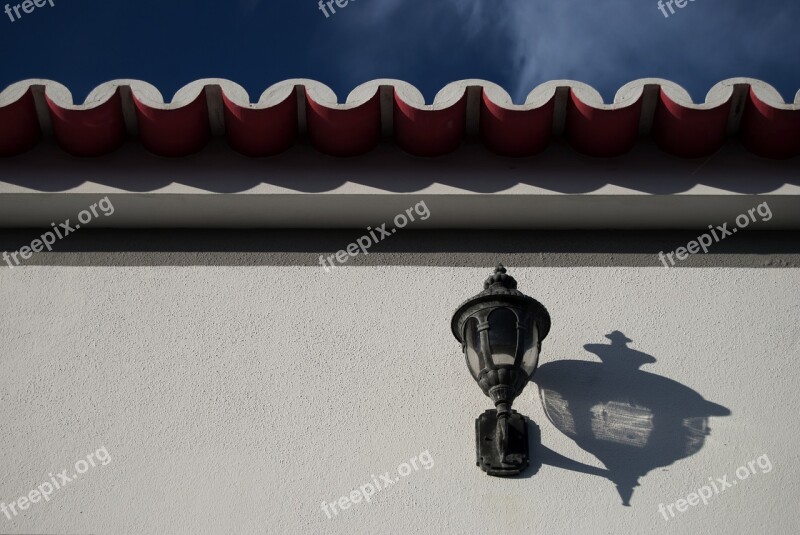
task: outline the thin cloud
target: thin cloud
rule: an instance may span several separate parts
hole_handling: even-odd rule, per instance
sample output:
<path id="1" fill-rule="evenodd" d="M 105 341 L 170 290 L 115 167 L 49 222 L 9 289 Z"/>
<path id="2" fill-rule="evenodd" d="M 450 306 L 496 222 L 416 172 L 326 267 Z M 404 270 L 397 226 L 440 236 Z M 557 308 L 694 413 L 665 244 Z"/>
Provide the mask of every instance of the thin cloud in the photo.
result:
<path id="1" fill-rule="evenodd" d="M 764 80 L 776 84 L 797 78 L 798 59 L 789 52 L 800 49 L 800 34 L 792 27 L 800 15 L 800 5 L 784 0 L 766 6 L 743 0 L 721 3 L 717 0 L 697 0 L 666 20 L 658 10 L 656 1 L 601 0 L 588 4 L 584 0 L 526 1 L 443 0 L 416 5 L 400 0 L 385 0 L 362 5 L 362 16 L 352 18 L 361 26 L 378 27 L 388 44 L 376 43 L 376 47 L 395 46 L 393 32 L 416 30 L 416 44 L 403 39 L 403 55 L 392 55 L 392 61 L 423 62 L 431 47 L 438 46 L 457 54 L 467 51 L 484 57 L 475 57 L 475 70 L 488 63 L 504 65 L 508 74 L 504 85 L 518 103 L 538 84 L 556 78 L 572 78 L 592 84 L 609 100 L 621 85 L 635 78 L 653 76 L 673 79 L 687 87 L 696 100 L 702 100 L 707 90 L 720 79 L 735 76 L 764 76 L 764 65 L 768 65 L 775 80 Z M 455 32 L 462 41 L 457 43 L 448 41 Z M 375 66 L 364 65 L 362 71 L 374 70 Z M 404 20 L 405 26 L 398 30 L 398 20 Z M 478 72 L 464 77 L 480 76 Z"/>

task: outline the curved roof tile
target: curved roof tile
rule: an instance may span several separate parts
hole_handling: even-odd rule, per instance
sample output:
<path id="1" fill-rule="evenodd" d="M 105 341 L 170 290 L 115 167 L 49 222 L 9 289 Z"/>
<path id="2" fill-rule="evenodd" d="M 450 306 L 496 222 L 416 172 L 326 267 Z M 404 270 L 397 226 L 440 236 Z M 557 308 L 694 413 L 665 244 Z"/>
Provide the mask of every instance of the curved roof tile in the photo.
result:
<path id="1" fill-rule="evenodd" d="M 703 103 L 693 103 L 687 91 L 667 79 L 638 79 L 623 86 L 609 105 L 591 86 L 571 80 L 550 81 L 533 89 L 523 104 L 513 104 L 509 94 L 496 84 L 482 80 L 462 80 L 446 85 L 428 105 L 417 88 L 401 80 L 379 79 L 357 86 L 341 104 L 332 90 L 320 82 L 304 79 L 285 80 L 270 87 L 253 103 L 243 87 L 224 79 L 201 79 L 184 86 L 168 104 L 154 86 L 138 80 L 114 80 L 96 87 L 82 104 L 74 104 L 70 91 L 58 82 L 36 79 L 21 81 L 0 92 L 0 156 L 11 156 L 33 148 L 44 136 L 52 136 L 65 151 L 77 156 L 97 156 L 109 153 L 134 136 L 154 154 L 176 157 L 198 152 L 214 135 L 224 135 L 232 149 L 249 156 L 270 156 L 287 149 L 304 133 L 317 150 L 335 156 L 354 156 L 370 151 L 384 137 L 391 136 L 399 147 L 415 156 L 436 157 L 455 150 L 465 136 L 477 136 L 490 151 L 509 157 L 527 157 L 544 150 L 553 136 L 563 136 L 578 152 L 597 157 L 614 157 L 628 152 L 640 137 L 650 135 L 665 152 L 684 158 L 704 157 L 718 150 L 728 137 L 737 137 L 753 154 L 782 160 L 800 155 L 800 90 L 792 103 L 785 103 L 778 92 L 768 84 L 752 78 L 732 78 L 713 86 Z"/>

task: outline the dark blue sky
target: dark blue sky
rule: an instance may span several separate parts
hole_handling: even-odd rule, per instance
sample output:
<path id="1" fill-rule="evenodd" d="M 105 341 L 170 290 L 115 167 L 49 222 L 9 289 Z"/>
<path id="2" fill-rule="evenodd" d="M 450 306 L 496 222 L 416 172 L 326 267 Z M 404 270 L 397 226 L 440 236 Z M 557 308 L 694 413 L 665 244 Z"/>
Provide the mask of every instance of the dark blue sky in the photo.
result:
<path id="1" fill-rule="evenodd" d="M 652 76 L 671 79 L 687 88 L 697 102 L 714 84 L 727 77 L 752 76 L 774 85 L 790 101 L 800 87 L 800 2 L 796 0 L 695 0 L 666 19 L 653 0 L 354 0 L 328 18 L 319 10 L 318 0 L 137 0 L 132 2 L 85 0 L 53 0 L 55 7 L 44 6 L 14 22 L 0 12 L 1 88 L 21 79 L 36 77 L 54 79 L 69 87 L 78 102 L 97 84 L 116 78 L 138 78 L 156 85 L 168 100 L 181 86 L 197 78 L 226 77 L 245 87 L 254 101 L 271 83 L 294 77 L 314 78 L 330 86 L 343 100 L 354 86 L 374 78 L 399 78 L 415 84 L 429 100 L 445 83 L 464 78 L 484 78 L 502 85 L 519 102 L 538 84 L 556 78 L 573 78 L 594 85 L 608 101 L 620 86 L 635 78 Z"/>

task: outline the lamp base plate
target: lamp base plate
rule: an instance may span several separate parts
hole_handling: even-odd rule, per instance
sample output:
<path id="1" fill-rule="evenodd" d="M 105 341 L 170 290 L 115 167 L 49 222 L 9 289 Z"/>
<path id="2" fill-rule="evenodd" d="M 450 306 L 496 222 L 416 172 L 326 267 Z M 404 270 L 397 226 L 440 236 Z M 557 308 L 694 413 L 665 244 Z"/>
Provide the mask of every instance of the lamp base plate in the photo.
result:
<path id="1" fill-rule="evenodd" d="M 476 419 L 476 437 L 477 465 L 489 475 L 501 477 L 509 477 L 517 475 L 529 466 L 528 442 L 527 425 L 524 417 L 513 410 L 511 415 L 508 419 L 508 448 L 504 460 L 497 450 L 495 443 L 495 437 L 497 421 L 497 412 L 493 409 L 488 409 Z"/>

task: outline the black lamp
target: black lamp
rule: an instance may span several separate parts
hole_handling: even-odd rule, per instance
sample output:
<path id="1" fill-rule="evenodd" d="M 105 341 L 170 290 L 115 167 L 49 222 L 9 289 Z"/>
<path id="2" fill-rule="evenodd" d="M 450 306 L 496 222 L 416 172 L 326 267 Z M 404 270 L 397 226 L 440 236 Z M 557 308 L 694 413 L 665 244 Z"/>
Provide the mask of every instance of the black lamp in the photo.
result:
<path id="1" fill-rule="evenodd" d="M 470 372 L 485 394 L 494 402 L 496 410 L 489 409 L 476 419 L 476 436 L 477 464 L 490 475 L 507 477 L 517 475 L 529 465 L 526 419 L 511 408 L 514 399 L 521 393 L 534 373 L 537 365 L 542 341 L 550 331 L 550 315 L 541 303 L 517 290 L 517 284 L 502 265 L 498 265 L 494 274 L 485 281 L 483 291 L 462 304 L 453 315 L 451 326 L 453 334 L 462 346 Z"/>

